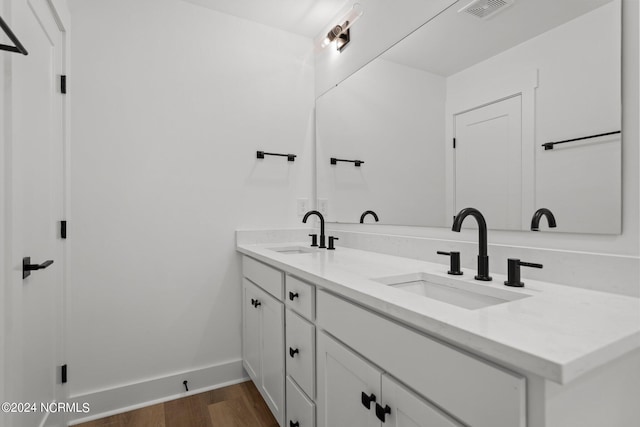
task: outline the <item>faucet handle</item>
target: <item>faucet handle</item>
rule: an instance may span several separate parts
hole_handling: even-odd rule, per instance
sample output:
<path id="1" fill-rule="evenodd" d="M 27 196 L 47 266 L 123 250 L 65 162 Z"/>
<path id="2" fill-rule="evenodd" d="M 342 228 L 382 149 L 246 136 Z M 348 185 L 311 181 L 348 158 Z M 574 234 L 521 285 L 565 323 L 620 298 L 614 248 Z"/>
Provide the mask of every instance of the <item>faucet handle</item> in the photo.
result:
<path id="1" fill-rule="evenodd" d="M 461 275 L 464 273 L 460 269 L 460 252 L 456 251 L 448 252 L 441 251 L 437 251 L 437 254 L 442 255 L 450 256 L 450 269 L 447 273 L 451 275 Z"/>
<path id="2" fill-rule="evenodd" d="M 522 266 L 536 268 L 543 268 L 543 264 L 532 263 L 520 261 L 520 259 L 508 258 L 508 274 L 507 281 L 503 282 L 505 286 L 518 287 L 524 287 L 524 283 L 521 281 L 520 268 Z"/>
<path id="3" fill-rule="evenodd" d="M 327 250 L 335 250 L 334 243 L 335 240 L 339 240 L 339 238 L 333 236 L 329 236 L 328 239 L 328 245 Z"/>
<path id="4" fill-rule="evenodd" d="M 318 235 L 316 234 L 309 234 L 310 237 L 312 237 L 312 242 L 310 246 L 313 247 L 317 247 L 318 245 L 317 239 Z"/>

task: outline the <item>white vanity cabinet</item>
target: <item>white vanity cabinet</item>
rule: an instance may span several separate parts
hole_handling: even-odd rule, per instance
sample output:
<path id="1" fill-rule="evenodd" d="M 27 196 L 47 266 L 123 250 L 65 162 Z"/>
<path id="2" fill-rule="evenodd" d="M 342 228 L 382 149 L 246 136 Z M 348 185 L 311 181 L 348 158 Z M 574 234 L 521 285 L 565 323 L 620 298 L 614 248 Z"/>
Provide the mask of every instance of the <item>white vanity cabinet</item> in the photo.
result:
<path id="1" fill-rule="evenodd" d="M 244 256 L 243 267 L 243 291 L 242 295 L 243 311 L 242 343 L 243 365 L 280 425 L 284 425 L 285 409 L 285 363 L 284 340 L 284 304 L 280 299 L 282 294 L 284 273 Z"/>
<path id="2" fill-rule="evenodd" d="M 404 298 L 391 299 L 392 293 L 368 280 L 370 268 L 377 272 L 398 270 L 397 259 L 355 250 L 281 255 L 269 248 L 239 247 L 243 255 L 243 365 L 283 427 L 399 426 L 409 427 L 625 427 L 639 424 L 640 408 L 636 403 L 640 390 L 640 347 L 620 334 L 614 322 L 594 332 L 594 321 L 582 327 L 573 321 L 574 315 L 586 321 L 586 309 L 600 320 L 616 315 L 616 321 L 636 337 L 637 303 L 626 298 L 539 282 L 540 293 L 511 305 L 475 312 L 462 309 L 430 313 L 417 309 Z M 403 259 L 403 270 L 428 271 L 433 266 Z M 533 340 L 524 347 L 521 337 L 508 338 L 517 327 Z M 551 329 L 547 317 L 550 313 L 559 330 Z M 569 346 L 560 340 L 578 333 Z M 609 306 L 622 307 L 620 316 Z M 608 343 L 600 337 L 614 335 Z"/>
<path id="3" fill-rule="evenodd" d="M 421 333 L 324 291 L 317 291 L 317 326 L 345 344 L 368 360 L 371 366 L 363 362 L 356 363 L 357 357 L 346 357 L 347 349 L 340 349 L 338 344 L 332 345 L 325 335 L 319 337 L 317 362 L 318 368 L 318 406 L 320 427 L 329 427 L 339 420 L 332 418 L 336 411 L 330 407 L 332 402 L 342 415 L 351 417 L 362 409 L 354 400 L 362 395 L 356 388 L 363 387 L 362 392 L 380 396 L 381 379 L 386 377 L 390 384 L 401 382 L 408 387 L 397 386 L 394 392 L 389 391 L 389 402 L 377 401 L 384 408 L 389 405 L 392 417 L 399 413 L 427 411 L 428 404 L 405 404 L 399 396 L 411 396 L 408 386 L 424 397 L 450 415 L 464 424 L 476 427 L 526 427 L 526 380 L 524 376 L 514 373 L 431 338 Z M 353 425 L 370 425 L 370 420 L 360 413 L 362 420 L 356 419 Z M 441 421 L 441 425 L 457 425 L 445 417 Z M 334 393 L 346 393 L 343 397 L 326 399 Z M 345 384 L 330 383 L 341 379 Z M 343 359 L 352 361 L 344 364 Z M 383 386 L 382 397 L 386 393 Z"/>
<path id="4" fill-rule="evenodd" d="M 320 409 L 318 415 L 318 427 L 347 426 L 375 426 L 388 425 L 396 427 L 461 427 L 463 426 L 430 403 L 416 395 L 407 388 L 325 333 L 319 333 L 318 338 L 318 405 Z"/>

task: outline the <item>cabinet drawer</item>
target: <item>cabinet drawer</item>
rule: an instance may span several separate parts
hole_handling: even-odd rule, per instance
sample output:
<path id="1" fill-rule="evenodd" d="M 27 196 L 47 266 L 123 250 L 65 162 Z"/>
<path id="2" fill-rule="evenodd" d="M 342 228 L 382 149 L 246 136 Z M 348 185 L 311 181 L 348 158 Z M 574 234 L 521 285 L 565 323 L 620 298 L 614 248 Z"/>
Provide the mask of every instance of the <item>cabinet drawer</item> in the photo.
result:
<path id="1" fill-rule="evenodd" d="M 287 374 L 294 378 L 303 391 L 313 399 L 315 395 L 315 329 L 314 325 L 308 322 L 292 311 L 287 309 L 286 314 L 286 368 Z"/>
<path id="2" fill-rule="evenodd" d="M 287 405 L 287 414 L 285 427 L 315 427 L 315 406 L 296 385 L 290 377 L 287 377 L 286 387 Z"/>
<path id="3" fill-rule="evenodd" d="M 243 258 L 243 276 L 250 280 L 280 300 L 282 300 L 283 284 L 283 273 L 280 271 L 264 264 L 249 257 L 245 256 Z"/>
<path id="4" fill-rule="evenodd" d="M 307 319 L 313 321 L 315 314 L 315 286 L 305 283 L 294 277 L 287 275 L 285 281 L 286 283 L 285 298 L 286 305 L 293 310 Z"/>
<path id="5" fill-rule="evenodd" d="M 526 382 L 524 377 L 479 359 L 416 331 L 326 292 L 317 291 L 317 326 L 326 330 L 393 376 L 468 425 L 476 427 L 524 427 L 526 423 Z"/>

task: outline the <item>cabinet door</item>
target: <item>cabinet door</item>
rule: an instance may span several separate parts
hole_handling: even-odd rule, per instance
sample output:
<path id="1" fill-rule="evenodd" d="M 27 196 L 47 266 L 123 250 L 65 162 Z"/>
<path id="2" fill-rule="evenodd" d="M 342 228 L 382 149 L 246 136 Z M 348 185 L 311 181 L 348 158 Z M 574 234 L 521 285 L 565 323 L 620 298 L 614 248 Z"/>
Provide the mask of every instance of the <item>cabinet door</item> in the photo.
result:
<path id="1" fill-rule="evenodd" d="M 285 361 L 284 344 L 284 304 L 262 290 L 257 290 L 257 297 L 261 314 L 261 323 L 262 333 L 261 337 L 262 379 L 261 386 L 265 400 L 282 426 L 284 419 Z"/>
<path id="2" fill-rule="evenodd" d="M 386 375 L 382 375 L 382 384 L 383 398 L 379 409 L 388 407 L 388 413 L 384 415 L 385 419 L 385 424 L 394 427 L 461 427 L 462 425 L 458 423 L 446 414 L 425 400 L 419 397 L 397 382 Z"/>
<path id="3" fill-rule="evenodd" d="M 243 355 L 243 365 L 251 378 L 256 384 L 260 384 L 261 370 L 260 354 L 261 330 L 260 311 L 258 307 L 254 307 L 252 302 L 258 300 L 257 291 L 257 287 L 251 283 L 247 279 L 243 279 L 243 299 L 242 303 L 243 317 L 242 351 Z"/>
<path id="4" fill-rule="evenodd" d="M 318 333 L 317 373 L 318 391 L 317 406 L 319 427 L 335 427 L 339 426 L 360 427 L 367 427 L 380 426 L 380 422 L 375 415 L 375 403 L 380 397 L 380 372 L 364 360 L 324 333 Z M 365 406 L 366 400 L 370 400 L 370 409 Z"/>

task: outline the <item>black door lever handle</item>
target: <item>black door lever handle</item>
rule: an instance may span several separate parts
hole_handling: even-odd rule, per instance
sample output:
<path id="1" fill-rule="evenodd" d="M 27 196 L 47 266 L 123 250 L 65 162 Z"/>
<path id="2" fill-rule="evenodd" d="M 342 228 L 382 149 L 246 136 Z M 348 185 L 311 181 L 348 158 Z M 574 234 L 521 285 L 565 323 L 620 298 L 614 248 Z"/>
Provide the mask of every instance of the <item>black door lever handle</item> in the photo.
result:
<path id="1" fill-rule="evenodd" d="M 31 264 L 31 257 L 23 257 L 23 279 L 27 278 L 31 273 L 33 271 L 44 269 L 48 267 L 55 262 L 52 260 L 48 260 L 40 264 Z"/>

